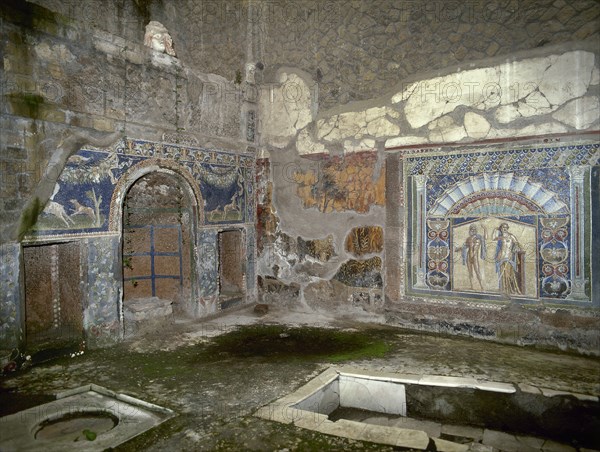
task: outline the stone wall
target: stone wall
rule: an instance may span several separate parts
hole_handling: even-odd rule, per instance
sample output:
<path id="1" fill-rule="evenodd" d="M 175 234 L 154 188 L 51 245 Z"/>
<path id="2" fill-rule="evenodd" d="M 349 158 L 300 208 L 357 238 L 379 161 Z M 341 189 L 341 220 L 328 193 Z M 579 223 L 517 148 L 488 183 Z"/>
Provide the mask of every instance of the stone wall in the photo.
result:
<path id="1" fill-rule="evenodd" d="M 251 162 L 229 175 L 230 185 L 215 188 L 198 180 L 194 182 L 197 191 L 204 190 L 202 207 L 194 212 L 207 222 L 198 226 L 213 229 L 212 242 L 203 241 L 203 258 L 217 252 L 216 232 L 223 224 L 236 223 L 253 240 L 254 206 L 252 184 L 240 182 L 238 176 L 253 181 L 252 139 L 248 140 L 247 107 L 240 86 L 218 75 L 197 71 L 178 57 L 160 53 L 143 45 L 144 27 L 150 16 L 144 2 L 27 2 L 8 0 L 0 5 L 0 31 L 4 70 L 0 74 L 1 97 L 0 126 L 0 240 L 2 244 L 2 292 L 0 304 L 3 313 L 0 332 L 0 361 L 3 366 L 9 358 L 21 357 L 25 328 L 21 241 L 35 244 L 63 240 L 79 242 L 87 251 L 82 257 L 82 289 L 86 294 L 83 323 L 89 346 L 106 346 L 121 338 L 122 265 L 120 251 L 120 221 L 109 218 L 122 212 L 109 206 L 116 187 L 127 169 L 153 156 L 156 170 L 161 170 L 178 161 L 187 162 L 189 148 L 202 148 L 212 152 L 205 162 L 217 169 L 236 161 L 241 153 Z M 217 293 L 196 287 L 195 296 L 208 298 L 189 300 L 188 313 L 201 316 L 218 310 Z M 196 266 L 195 285 L 209 277 L 218 265 L 216 256 L 206 264 Z M 180 46 L 185 56 L 183 42 L 173 33 L 176 50 Z M 141 149 L 127 136 L 143 140 Z M 129 148 L 117 152 L 118 142 Z M 199 246 L 193 249 L 198 259 L 201 251 Z M 171 147 L 163 152 L 163 143 L 169 143 Z M 248 290 L 248 301 L 254 296 L 253 290 Z M 241 196 L 238 181 L 246 191 Z"/>
<path id="2" fill-rule="evenodd" d="M 583 330 L 576 334 L 565 325 L 548 327 L 551 311 L 542 310 L 535 333 L 523 333 L 514 341 L 545 343 L 591 351 L 597 344 L 597 295 L 592 293 L 593 277 L 587 266 L 591 262 L 589 218 L 594 200 L 589 197 L 595 166 L 599 165 L 598 134 L 600 111 L 598 50 L 582 42 L 515 53 L 510 59 L 494 58 L 471 63 L 469 68 L 454 67 L 406 80 L 388 95 L 315 114 L 314 99 L 308 96 L 289 99 L 284 83 L 271 90 L 273 102 L 261 103 L 261 115 L 279 118 L 260 130 L 269 170 L 264 172 L 262 229 L 270 232 L 270 248 L 262 250 L 258 265 L 270 292 L 293 293 L 296 286 L 304 303 L 333 308 L 356 306 L 381 312 L 380 291 L 383 287 L 390 319 L 399 319 L 394 313 L 403 312 L 402 323 L 421 323 L 417 311 L 441 330 L 452 332 L 452 325 L 463 324 L 453 332 L 476 335 L 480 327 L 501 340 L 500 325 L 510 321 L 494 317 L 495 310 L 517 305 L 533 306 L 548 305 L 575 310 L 571 325 L 581 325 Z M 527 286 L 508 294 L 499 286 L 492 256 L 483 286 L 470 287 L 467 266 L 462 266 L 453 248 L 465 244 L 469 223 L 480 230 L 498 231 L 503 220 L 514 230 L 531 221 L 520 239 L 529 246 Z M 300 244 L 315 240 L 333 243 L 331 255 L 339 257 L 320 262 L 320 256 L 300 258 Z M 493 207 L 486 201 L 469 215 L 452 210 L 455 203 L 463 208 L 479 195 L 478 178 L 482 180 L 481 190 L 499 191 Z M 524 183 L 512 192 L 535 199 L 530 209 L 509 207 L 512 189 L 506 178 Z M 356 256 L 356 243 L 377 243 L 378 227 L 384 227 L 384 250 Z M 288 68 L 277 72 L 278 80 L 295 80 L 301 91 L 310 85 L 304 72 Z M 567 227 L 566 234 L 584 241 L 551 239 L 562 225 Z M 448 318 L 449 307 L 472 302 L 474 307 L 461 311 L 460 307 Z M 571 203 L 576 190 L 587 197 L 577 208 Z M 429 277 L 418 294 L 418 268 Z M 419 192 L 427 215 L 418 220 Z M 524 217 L 533 212 L 547 218 L 540 223 Z M 560 262 L 548 254 L 551 247 L 557 252 L 566 255 Z M 382 180 L 386 187 L 380 199 L 374 189 Z M 447 248 L 451 261 L 434 253 Z M 483 322 L 478 311 L 491 313 L 487 322 Z M 576 261 L 582 262 L 579 271 L 572 264 Z M 422 229 L 423 240 L 414 241 Z M 554 228 L 553 216 L 561 219 Z M 339 275 L 350 272 L 352 279 Z"/>
<path id="3" fill-rule="evenodd" d="M 311 91 L 318 96 L 320 108 L 325 109 L 355 101 L 377 97 L 399 82 L 413 75 L 495 56 L 509 55 L 513 52 L 576 40 L 598 41 L 599 34 L 598 19 L 600 8 L 595 1 L 570 2 L 550 0 L 534 1 L 503 1 L 479 2 L 388 0 L 367 1 L 317 0 L 306 1 L 283 0 L 256 2 L 255 20 L 251 23 L 260 36 L 257 60 L 263 62 L 266 67 L 294 66 L 312 75 Z"/>
<path id="4" fill-rule="evenodd" d="M 18 220 L 28 202 L 36 195 L 43 205 L 53 191 L 53 184 L 41 185 L 45 170 L 47 179 L 56 179 L 69 153 L 75 152 L 85 143 L 117 131 L 119 135 L 160 141 L 167 135 L 167 141 L 207 145 L 232 150 L 245 150 L 246 135 L 241 114 L 243 99 L 237 86 L 218 76 L 193 71 L 178 59 L 143 46 L 143 32 L 132 41 L 110 33 L 69 16 L 63 16 L 29 3 L 10 1 L 2 4 L 2 39 L 4 62 L 1 84 L 3 97 L 0 140 L 3 151 L 1 159 L 3 178 L 0 189 L 3 207 L 0 241 L 14 240 L 18 234 Z M 81 140 L 71 145 L 67 138 L 74 134 L 81 134 Z M 238 95 L 221 97 L 222 88 Z M 96 144 L 106 146 L 117 141 L 118 134 L 107 143 Z"/>
<path id="5" fill-rule="evenodd" d="M 69 1 L 35 0 L 40 4 L 67 17 L 135 42 L 143 37 L 143 26 L 150 20 L 162 21 L 172 33 L 178 55 L 185 64 L 199 71 L 217 74 L 230 82 L 244 75 L 244 64 L 261 62 L 268 71 L 284 66 L 293 66 L 311 75 L 310 88 L 322 109 L 379 96 L 392 86 L 412 75 L 489 57 L 507 55 L 519 51 L 577 40 L 597 41 L 599 36 L 598 19 L 600 8 L 594 0 L 570 2 L 559 0 L 518 0 L 482 2 L 391 0 L 362 1 L 330 0 L 257 0 L 250 2 L 235 0 L 188 0 L 175 3 L 166 2 L 122 0 L 107 3 L 100 0 Z M 258 70 L 259 83 L 263 77 Z"/>

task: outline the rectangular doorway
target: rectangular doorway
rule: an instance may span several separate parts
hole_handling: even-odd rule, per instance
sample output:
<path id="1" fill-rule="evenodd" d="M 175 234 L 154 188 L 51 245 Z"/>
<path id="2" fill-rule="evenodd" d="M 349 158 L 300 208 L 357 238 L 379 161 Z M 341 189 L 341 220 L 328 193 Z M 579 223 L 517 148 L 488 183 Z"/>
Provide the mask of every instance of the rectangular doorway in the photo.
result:
<path id="1" fill-rule="evenodd" d="M 27 350 L 32 355 L 41 351 L 70 349 L 79 345 L 83 339 L 83 297 L 80 279 L 80 247 L 78 242 L 64 243 L 23 247 L 25 284 L 25 334 Z"/>
<path id="2" fill-rule="evenodd" d="M 227 309 L 243 302 L 245 294 L 245 249 L 243 239 L 243 235 L 241 230 L 228 230 L 219 232 L 218 236 L 219 252 L 219 304 L 221 309 Z"/>

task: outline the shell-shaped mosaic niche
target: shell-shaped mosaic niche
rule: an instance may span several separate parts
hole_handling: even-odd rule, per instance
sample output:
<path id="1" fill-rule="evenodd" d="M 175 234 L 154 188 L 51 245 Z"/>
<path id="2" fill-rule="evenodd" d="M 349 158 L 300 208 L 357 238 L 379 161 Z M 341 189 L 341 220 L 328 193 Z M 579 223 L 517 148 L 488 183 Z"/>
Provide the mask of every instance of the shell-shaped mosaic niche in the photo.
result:
<path id="1" fill-rule="evenodd" d="M 495 215 L 521 215 L 529 213 L 540 212 L 548 214 L 559 214 L 568 212 L 568 207 L 556 194 L 528 176 L 519 176 L 512 173 L 501 173 L 489 174 L 485 173 L 479 175 L 471 176 L 449 187 L 434 203 L 429 214 L 435 216 L 472 216 Z"/>

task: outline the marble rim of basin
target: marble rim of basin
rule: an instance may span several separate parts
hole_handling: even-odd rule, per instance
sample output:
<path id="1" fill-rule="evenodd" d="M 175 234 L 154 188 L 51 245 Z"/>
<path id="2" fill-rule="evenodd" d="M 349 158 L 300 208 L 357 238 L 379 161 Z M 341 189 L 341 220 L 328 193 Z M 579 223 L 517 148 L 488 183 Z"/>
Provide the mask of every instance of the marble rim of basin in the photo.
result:
<path id="1" fill-rule="evenodd" d="M 423 430 L 367 424 L 347 419 L 331 420 L 327 417 L 339 407 L 352 408 L 406 417 L 406 388 L 410 386 L 437 387 L 449 389 L 473 389 L 513 397 L 517 392 L 517 388 L 513 384 L 489 381 L 481 381 L 474 378 L 431 375 L 400 374 L 368 371 L 346 367 L 337 369 L 329 368 L 295 391 L 257 410 L 255 416 L 269 420 L 289 424 L 323 433 L 347 438 L 421 450 L 426 450 L 432 439 L 438 447 L 443 444 L 455 450 L 468 450 L 467 446 L 432 437 Z M 519 383 L 519 391 L 523 393 L 538 394 L 545 397 L 562 396 L 570 396 L 584 402 L 598 403 L 600 399 L 596 396 L 545 389 Z"/>
<path id="2" fill-rule="evenodd" d="M 90 384 L 57 393 L 55 401 L 40 405 L 0 418 L 0 450 L 5 451 L 32 450 L 42 450 L 46 452 L 63 451 L 76 446 L 78 450 L 92 451 L 113 448 L 158 425 L 176 415 L 172 410 L 144 401 L 128 395 L 115 392 L 94 384 Z M 58 438 L 48 439 L 36 437 L 43 425 L 66 416 L 84 415 L 88 413 L 105 413 L 117 419 L 115 426 L 104 432 L 93 435 L 93 439 L 84 441 L 62 440 Z"/>

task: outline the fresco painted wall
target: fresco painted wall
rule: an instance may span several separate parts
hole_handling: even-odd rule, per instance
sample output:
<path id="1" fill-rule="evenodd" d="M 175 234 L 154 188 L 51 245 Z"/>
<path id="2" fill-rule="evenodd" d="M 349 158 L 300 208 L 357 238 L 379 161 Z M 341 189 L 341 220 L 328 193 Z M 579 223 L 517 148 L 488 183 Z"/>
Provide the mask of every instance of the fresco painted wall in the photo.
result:
<path id="1" fill-rule="evenodd" d="M 112 150 L 85 148 L 70 157 L 56 184 L 53 195 L 40 214 L 37 222 L 24 241 L 30 245 L 61 240 L 79 241 L 82 253 L 86 299 L 82 301 L 84 327 L 89 346 L 105 346 L 120 340 L 123 286 L 120 247 L 124 193 L 144 173 L 167 170 L 179 174 L 193 194 L 196 216 L 193 229 L 198 231 L 194 239 L 194 267 L 191 296 L 185 306 L 188 313 L 195 316 L 203 316 L 221 310 L 218 300 L 218 253 L 217 232 L 223 228 L 244 230 L 246 239 L 243 245 L 249 262 L 253 262 L 255 243 L 254 156 L 193 147 L 137 140 L 124 139 Z M 20 325 L 19 303 L 11 298 L 11 304 L 0 308 L 11 313 L 2 324 L 3 331 L 17 344 Z M 252 263 L 246 278 L 248 300 L 255 293 L 254 268 Z"/>
<path id="2" fill-rule="evenodd" d="M 345 309 L 351 306 L 360 310 L 383 306 L 383 208 L 385 204 L 385 162 L 375 151 L 370 150 L 314 159 L 300 158 L 291 164 L 278 161 L 279 155 L 272 153 L 271 158 L 258 161 L 258 200 L 257 229 L 260 233 L 257 252 L 259 281 L 259 294 L 262 300 L 280 304 L 302 301 L 312 308 Z M 294 218 L 290 222 L 290 211 L 294 211 Z M 282 222 L 280 214 L 287 218 Z"/>
<path id="3" fill-rule="evenodd" d="M 407 269 L 406 294 L 417 295 L 455 297 L 493 301 L 515 300 L 524 302 L 591 305 L 592 299 L 598 304 L 598 294 L 592 294 L 591 249 L 591 216 L 592 202 L 590 197 L 591 169 L 600 162 L 600 144 L 591 144 L 472 150 L 445 152 L 428 151 L 406 152 L 403 161 L 406 184 L 407 228 Z"/>
<path id="4" fill-rule="evenodd" d="M 383 206 L 385 202 L 385 180 L 382 172 L 377 172 L 377 154 L 372 152 L 358 152 L 342 157 L 335 157 L 325 160 L 323 164 L 318 166 L 318 171 L 311 169 L 304 172 L 300 171 L 294 174 L 295 181 L 298 185 L 297 192 L 305 208 L 315 207 L 320 211 L 326 213 L 337 211 L 353 210 L 359 213 L 367 213 L 373 205 Z"/>

